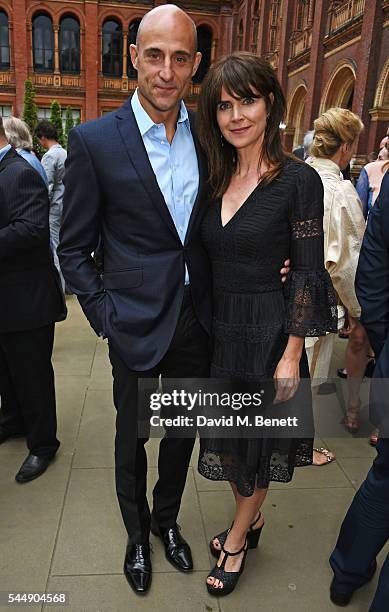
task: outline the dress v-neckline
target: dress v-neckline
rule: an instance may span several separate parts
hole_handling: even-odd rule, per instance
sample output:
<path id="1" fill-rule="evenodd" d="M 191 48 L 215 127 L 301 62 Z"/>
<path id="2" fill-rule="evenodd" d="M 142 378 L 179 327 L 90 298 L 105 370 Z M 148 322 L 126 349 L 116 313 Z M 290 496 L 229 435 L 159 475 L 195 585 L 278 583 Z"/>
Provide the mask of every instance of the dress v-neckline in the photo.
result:
<path id="1" fill-rule="evenodd" d="M 240 212 L 242 208 L 244 208 L 255 192 L 261 185 L 259 182 L 249 194 L 236 211 L 225 224 L 223 224 L 222 217 L 222 205 L 223 197 L 220 198 L 219 216 L 219 220 L 221 228 L 224 229 L 232 222 L 239 213 Z"/>

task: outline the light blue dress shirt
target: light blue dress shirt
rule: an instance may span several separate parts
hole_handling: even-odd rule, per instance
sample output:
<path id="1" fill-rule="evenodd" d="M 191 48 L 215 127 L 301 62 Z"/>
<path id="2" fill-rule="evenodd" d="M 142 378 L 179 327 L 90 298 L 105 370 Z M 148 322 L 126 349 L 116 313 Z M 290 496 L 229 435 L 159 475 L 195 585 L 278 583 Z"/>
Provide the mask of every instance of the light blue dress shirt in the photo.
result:
<path id="1" fill-rule="evenodd" d="M 199 181 L 198 161 L 191 131 L 187 109 L 182 100 L 175 134 L 171 144 L 167 140 L 165 127 L 163 123 L 155 124 L 141 104 L 136 90 L 131 100 L 132 107 L 139 130 L 158 184 L 183 245 L 184 243 L 191 213 L 197 196 Z M 189 284 L 189 275 L 185 265 L 185 284 Z"/>
<path id="2" fill-rule="evenodd" d="M 3 158 L 11 148 L 11 144 L 10 146 L 9 144 L 4 147 L 0 149 L 0 162 Z"/>
<path id="3" fill-rule="evenodd" d="M 49 184 L 47 176 L 45 171 L 41 163 L 37 157 L 33 153 L 29 151 L 24 149 L 17 149 L 18 154 L 26 160 L 40 175 L 44 181 L 47 188 Z"/>

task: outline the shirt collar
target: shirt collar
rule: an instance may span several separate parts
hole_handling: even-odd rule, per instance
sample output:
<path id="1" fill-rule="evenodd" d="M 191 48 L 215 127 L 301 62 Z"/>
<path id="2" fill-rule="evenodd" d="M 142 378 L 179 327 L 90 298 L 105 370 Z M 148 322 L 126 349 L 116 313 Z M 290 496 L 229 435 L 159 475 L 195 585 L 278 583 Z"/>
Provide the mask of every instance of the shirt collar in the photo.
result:
<path id="1" fill-rule="evenodd" d="M 0 151 L 0 161 L 2 160 L 7 153 L 11 148 L 11 146 L 12 145 L 8 144 L 7 145 L 1 148 Z"/>
<path id="2" fill-rule="evenodd" d="M 312 166 L 317 168 L 326 170 L 337 175 L 341 177 L 341 172 L 339 167 L 336 163 L 331 160 L 327 158 L 311 157 L 308 162 Z"/>
<path id="3" fill-rule="evenodd" d="M 155 124 L 143 107 L 140 102 L 138 94 L 138 89 L 136 89 L 131 99 L 131 103 L 132 109 L 134 113 L 136 121 L 142 137 L 153 127 L 159 124 Z M 179 116 L 177 122 L 178 123 L 184 123 L 190 130 L 189 122 L 189 118 L 187 109 L 183 101 L 181 100 Z"/>

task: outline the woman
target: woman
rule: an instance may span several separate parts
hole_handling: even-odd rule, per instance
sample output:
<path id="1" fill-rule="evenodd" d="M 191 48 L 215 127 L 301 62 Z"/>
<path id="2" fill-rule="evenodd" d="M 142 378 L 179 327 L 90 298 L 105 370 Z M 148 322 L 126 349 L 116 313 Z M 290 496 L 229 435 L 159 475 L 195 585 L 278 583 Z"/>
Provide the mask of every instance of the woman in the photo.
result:
<path id="1" fill-rule="evenodd" d="M 223 58 L 212 66 L 203 84 L 199 107 L 200 139 L 208 159 L 212 202 L 203 222 L 203 238 L 213 265 L 214 306 L 212 376 L 233 379 L 249 385 L 276 378 L 277 401 L 291 399 L 301 377 L 310 377 L 303 343 L 305 335 L 320 335 L 336 330 L 335 297 L 329 277 L 323 266 L 323 190 L 318 176 L 309 166 L 286 156 L 281 147 L 279 125 L 285 113 L 285 100 L 274 71 L 264 60 L 249 53 L 238 52 Z M 260 511 L 270 480 L 290 482 L 295 465 L 307 465 L 312 463 L 312 439 L 261 440 L 202 438 L 198 469 L 205 477 L 216 480 L 229 480 L 237 503 L 232 527 L 213 539 L 210 546 L 218 561 L 207 580 L 208 592 L 219 596 L 230 593 L 234 588 L 243 569 L 248 547 L 255 548 L 264 521 Z M 290 253 L 291 271 L 287 289 L 284 293 L 278 269 Z"/>
<path id="2" fill-rule="evenodd" d="M 48 188 L 48 181 L 45 170 L 39 160 L 33 152 L 33 141 L 27 125 L 24 121 L 16 117 L 8 117 L 3 119 L 3 124 L 5 131 L 7 140 L 17 151 L 40 175 Z"/>
<path id="3" fill-rule="evenodd" d="M 357 265 L 365 228 L 365 222 L 360 201 L 356 191 L 350 181 L 343 179 L 341 172 L 349 163 L 355 153 L 358 136 L 363 128 L 363 124 L 357 115 L 346 109 L 332 107 L 314 121 L 314 136 L 309 163 L 318 173 L 323 183 L 324 191 L 324 225 L 325 265 L 341 302 L 348 311 L 349 327 L 349 339 L 346 354 L 346 363 L 348 386 L 348 404 L 344 423 L 348 432 L 355 433 L 359 428 L 359 389 L 366 368 L 367 356 L 371 351 L 366 333 L 359 321 L 360 307 L 355 293 L 354 282 Z M 327 350 L 327 345 L 333 343 L 333 335 L 321 341 L 315 370 L 324 379 L 328 374 L 331 351 Z"/>

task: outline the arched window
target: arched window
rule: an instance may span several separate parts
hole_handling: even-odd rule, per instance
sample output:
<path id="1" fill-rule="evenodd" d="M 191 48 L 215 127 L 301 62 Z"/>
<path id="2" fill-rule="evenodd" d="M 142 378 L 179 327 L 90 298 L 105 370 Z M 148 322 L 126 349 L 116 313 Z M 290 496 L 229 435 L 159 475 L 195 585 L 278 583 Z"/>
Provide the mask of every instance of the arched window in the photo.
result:
<path id="1" fill-rule="evenodd" d="M 257 52 L 258 45 L 259 23 L 260 18 L 259 9 L 259 0 L 256 0 L 254 6 L 253 10 L 252 23 L 252 30 L 251 49 L 253 53 Z"/>
<path id="2" fill-rule="evenodd" d="M 128 53 L 127 66 L 127 74 L 129 79 L 137 79 L 137 72 L 134 68 L 131 61 L 130 53 L 129 49 L 131 44 L 136 44 L 136 38 L 139 26 L 141 19 L 136 19 L 130 23 L 128 33 L 128 48 L 127 55 Z"/>
<path id="3" fill-rule="evenodd" d="M 10 62 L 9 39 L 8 16 L 4 11 L 0 11 L 0 70 L 6 70 L 10 68 Z"/>
<path id="4" fill-rule="evenodd" d="M 60 25 L 59 36 L 60 69 L 62 73 L 70 73 L 72 74 L 80 72 L 80 26 L 78 21 L 73 17 L 68 16 L 61 19 Z"/>
<path id="5" fill-rule="evenodd" d="M 34 70 L 40 72 L 52 72 L 54 67 L 54 36 L 51 18 L 47 15 L 41 15 L 34 17 L 32 26 L 33 30 L 33 46 Z"/>
<path id="6" fill-rule="evenodd" d="M 238 27 L 237 46 L 237 48 L 239 51 L 243 49 L 243 20 L 241 19 Z"/>
<path id="7" fill-rule="evenodd" d="M 203 80 L 209 68 L 211 63 L 212 41 L 212 31 L 206 26 L 199 26 L 197 29 L 198 49 L 202 54 L 202 58 L 198 69 L 196 73 L 193 78 L 193 83 L 201 83 Z"/>
<path id="8" fill-rule="evenodd" d="M 122 46 L 123 46 L 121 25 L 112 19 L 105 22 L 103 26 L 102 57 L 102 71 L 104 75 L 120 77 L 122 76 Z"/>

